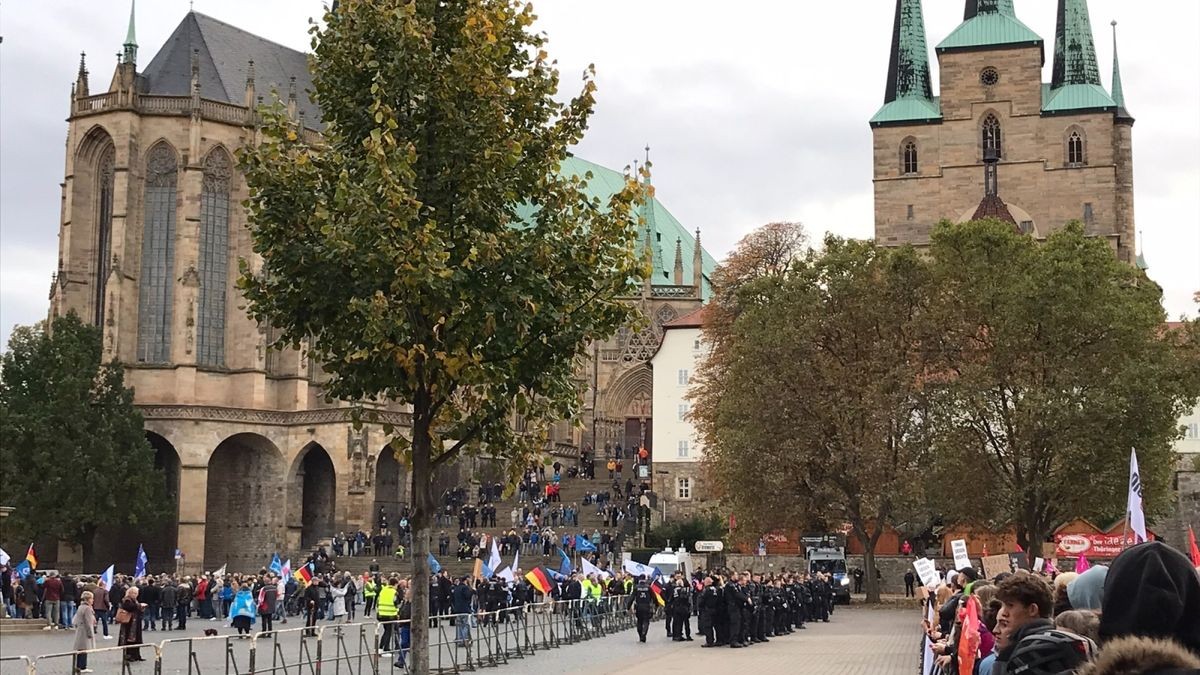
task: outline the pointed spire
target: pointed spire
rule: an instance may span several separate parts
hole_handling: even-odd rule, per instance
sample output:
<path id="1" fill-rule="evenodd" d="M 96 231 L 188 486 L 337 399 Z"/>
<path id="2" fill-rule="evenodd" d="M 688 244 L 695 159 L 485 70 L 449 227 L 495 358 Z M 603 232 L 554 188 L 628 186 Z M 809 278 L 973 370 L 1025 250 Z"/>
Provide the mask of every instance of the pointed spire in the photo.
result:
<path id="1" fill-rule="evenodd" d="M 673 274 L 674 278 L 673 283 L 678 286 L 683 285 L 683 258 L 681 238 L 677 237 L 676 244 L 675 256 Z"/>
<path id="2" fill-rule="evenodd" d="M 86 65 L 86 54 L 81 51 L 79 67 L 76 80 L 73 86 L 74 97 L 81 98 L 85 98 L 89 96 L 89 92 L 88 71 Z"/>
<path id="3" fill-rule="evenodd" d="M 131 6 L 127 33 L 123 47 L 123 63 L 136 64 L 137 54 L 137 45 L 135 25 L 135 12 L 136 0 L 131 0 Z"/>
<path id="4" fill-rule="evenodd" d="M 1101 86 L 1093 37 L 1086 0 L 1058 0 L 1057 18 L 1051 88 L 1055 89 L 1067 85 L 1080 84 Z"/>
<path id="5" fill-rule="evenodd" d="M 245 87 L 244 104 L 248 109 L 252 109 L 254 105 L 256 93 L 255 82 L 255 69 L 254 62 L 251 58 L 247 65 L 247 73 L 245 83 Z"/>
<path id="6" fill-rule="evenodd" d="M 1116 30 L 1117 20 L 1111 21 L 1113 40 L 1113 61 L 1112 72 L 1111 95 L 1118 108 L 1117 117 L 1125 119 L 1133 119 L 1126 108 L 1123 90 L 1123 86 L 1121 78 L 1117 47 Z"/>
<path id="7" fill-rule="evenodd" d="M 703 298 L 703 250 L 701 245 L 700 230 L 698 227 L 695 231 L 695 241 L 693 255 L 693 278 L 692 283 L 697 297 Z"/>
<path id="8" fill-rule="evenodd" d="M 885 104 L 899 99 L 916 98 L 932 102 L 932 85 L 921 0 L 897 0 L 889 68 L 884 100 Z"/>

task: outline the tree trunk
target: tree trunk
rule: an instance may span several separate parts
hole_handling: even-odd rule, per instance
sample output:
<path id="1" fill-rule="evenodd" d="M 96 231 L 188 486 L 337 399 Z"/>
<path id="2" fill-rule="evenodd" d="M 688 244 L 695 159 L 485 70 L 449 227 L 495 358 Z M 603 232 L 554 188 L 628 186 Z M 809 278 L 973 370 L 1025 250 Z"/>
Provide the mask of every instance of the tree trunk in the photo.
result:
<path id="1" fill-rule="evenodd" d="M 82 570 L 98 569 L 98 567 L 93 567 L 95 561 L 93 560 L 96 531 L 96 528 L 88 527 L 85 531 L 79 543 L 82 551 Z"/>
<path id="2" fill-rule="evenodd" d="M 411 648 L 410 656 L 411 672 L 417 675 L 427 675 L 429 671 L 430 568 L 429 563 L 430 537 L 435 507 L 432 488 L 433 480 L 433 469 L 431 457 L 431 441 L 427 425 L 419 422 L 420 418 L 414 415 L 412 454 L 413 460 L 413 492 L 414 510 L 411 520 L 413 531 L 412 551 L 413 573 L 412 581 Z"/>
<path id="3" fill-rule="evenodd" d="M 879 581 L 876 576 L 876 566 L 874 552 L 874 541 L 869 544 L 864 542 L 865 585 L 866 591 L 866 601 L 869 603 L 879 603 L 881 599 L 881 594 L 879 585 Z"/>

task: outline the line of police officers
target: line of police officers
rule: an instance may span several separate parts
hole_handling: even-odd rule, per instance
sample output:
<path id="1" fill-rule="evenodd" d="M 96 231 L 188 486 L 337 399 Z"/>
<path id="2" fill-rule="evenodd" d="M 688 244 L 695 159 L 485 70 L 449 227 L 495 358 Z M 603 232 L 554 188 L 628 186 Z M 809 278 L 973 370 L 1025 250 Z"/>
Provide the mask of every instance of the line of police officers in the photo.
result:
<path id="1" fill-rule="evenodd" d="M 699 632 L 705 636 L 705 647 L 727 646 L 737 648 L 768 642 L 769 638 L 788 634 L 805 627 L 805 621 L 828 621 L 834 609 L 834 593 L 830 576 L 822 573 L 808 574 L 785 572 L 767 575 L 749 572 L 736 573 L 724 570 L 718 573 L 698 572 L 691 583 L 678 571 L 671 579 L 659 581 L 664 602 L 667 636 L 676 641 L 692 641 L 690 619 L 693 613 L 697 614 Z M 636 614 L 639 642 L 645 642 L 656 604 L 651 581 L 640 575 L 626 606 Z"/>

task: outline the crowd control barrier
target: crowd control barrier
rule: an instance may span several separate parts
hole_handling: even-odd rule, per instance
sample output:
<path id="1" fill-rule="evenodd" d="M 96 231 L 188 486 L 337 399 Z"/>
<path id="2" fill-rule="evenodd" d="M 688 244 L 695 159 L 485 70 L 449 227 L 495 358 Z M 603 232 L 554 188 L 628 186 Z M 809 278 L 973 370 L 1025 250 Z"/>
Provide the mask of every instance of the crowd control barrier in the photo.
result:
<path id="1" fill-rule="evenodd" d="M 55 653 L 36 657 L 0 656 L 0 675 L 70 675 L 76 672 L 77 656 L 87 654 L 87 667 L 98 673 L 148 673 L 144 664 L 127 661 L 125 652 L 152 663 L 154 675 L 406 675 L 410 664 L 410 621 L 366 621 L 359 623 L 334 623 L 321 621 L 314 627 L 303 626 L 246 635 L 233 634 L 172 638 L 160 642 Z M 593 599 L 537 603 L 494 611 L 469 614 L 443 614 L 430 617 L 429 636 L 430 671 L 442 674 L 458 673 L 492 667 L 535 656 L 539 652 L 617 633 L 635 626 L 634 616 L 625 609 L 626 595 Z"/>

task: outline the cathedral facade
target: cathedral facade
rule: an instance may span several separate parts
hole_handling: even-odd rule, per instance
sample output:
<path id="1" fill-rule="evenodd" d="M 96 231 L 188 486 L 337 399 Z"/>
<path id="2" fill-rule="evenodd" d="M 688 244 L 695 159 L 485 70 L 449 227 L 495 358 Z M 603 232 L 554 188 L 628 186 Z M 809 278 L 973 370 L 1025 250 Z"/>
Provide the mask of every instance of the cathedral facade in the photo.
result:
<path id="1" fill-rule="evenodd" d="M 312 88 L 305 55 L 194 11 L 188 13 L 155 56 L 140 70 L 133 15 L 119 62 L 108 85 L 94 92 L 84 59 L 72 89 L 62 197 L 58 265 L 50 289 L 50 316 L 72 312 L 102 327 L 104 357 L 122 362 L 177 510 L 177 518 L 157 532 L 101 532 L 95 551 L 98 558 L 124 560 L 143 541 L 151 561 L 168 561 L 176 548 L 182 553 L 181 568 L 192 572 L 228 564 L 230 570 L 257 569 L 271 552 L 299 552 L 343 529 L 373 529 L 380 508 L 394 515 L 407 500 L 408 475 L 388 447 L 383 422 L 402 430 L 411 424 L 406 409 L 324 399 L 320 366 L 307 358 L 305 349 L 270 350 L 271 330 L 249 319 L 236 286 L 240 261 L 256 266 L 243 202 L 249 191 L 235 164 L 236 149 L 255 142 L 256 105 L 277 93 L 313 143 L 321 137 L 321 113 L 305 92 Z M 661 325 L 700 304 L 714 262 L 656 199 L 643 209 L 645 250 L 655 263 L 655 278 L 630 299 L 649 320 L 594 348 L 592 361 L 579 367 L 585 407 L 582 419 L 555 425 L 547 452 L 575 456 L 583 446 L 642 442 L 651 423 L 648 359 L 661 336 Z M 562 171 L 594 173 L 588 189 L 606 195 L 622 187 L 622 175 L 572 156 Z M 457 466 L 442 478 L 453 486 L 479 468 Z M 355 411 L 373 408 L 377 421 L 354 428 Z"/>
<path id="2" fill-rule="evenodd" d="M 1115 48 L 1110 89 L 1101 82 L 1086 0 L 1058 0 L 1057 21 L 1052 48 L 1018 18 L 1012 0 L 967 0 L 963 22 L 935 47 L 941 91 L 934 95 L 921 0 L 897 0 L 884 104 L 872 118 L 875 234 L 879 243 L 926 245 L 934 225 L 944 219 L 957 222 L 987 216 L 1009 221 L 1024 232 L 1041 239 L 1071 221 L 1081 221 L 1087 233 L 1107 239 L 1121 261 L 1138 264 L 1133 203 L 1132 138 L 1133 119 L 1126 108 Z M 1052 57 L 1051 82 L 1041 81 L 1046 58 Z"/>

